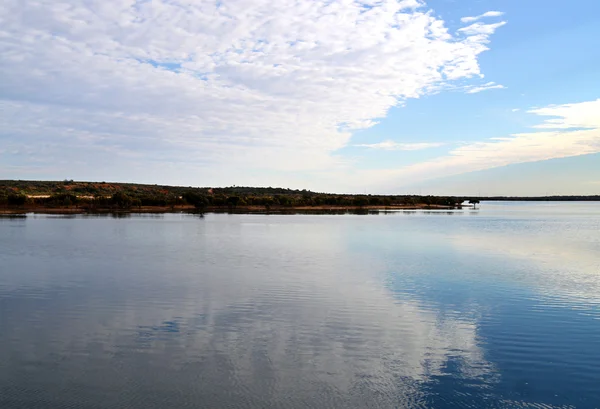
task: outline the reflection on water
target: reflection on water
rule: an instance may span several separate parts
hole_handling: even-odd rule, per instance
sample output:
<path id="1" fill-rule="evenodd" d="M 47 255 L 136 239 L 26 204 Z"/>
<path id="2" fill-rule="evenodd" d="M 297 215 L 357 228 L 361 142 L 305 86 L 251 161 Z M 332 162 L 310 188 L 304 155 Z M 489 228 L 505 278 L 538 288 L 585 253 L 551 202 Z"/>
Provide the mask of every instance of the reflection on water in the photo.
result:
<path id="1" fill-rule="evenodd" d="M 600 212 L 574 203 L 570 210 L 483 204 L 480 211 L 395 213 L 384 215 L 205 215 L 133 215 L 125 219 L 84 216 L 64 220 L 45 216 L 0 220 L 0 408 L 153 408 L 176 407 L 238 408 L 341 408 L 516 407 L 521 408 L 598 407 L 600 376 L 600 312 L 598 308 L 600 252 Z"/>
<path id="2" fill-rule="evenodd" d="M 4 214 L 0 213 L 0 219 L 23 219 L 27 217 L 25 214 Z"/>

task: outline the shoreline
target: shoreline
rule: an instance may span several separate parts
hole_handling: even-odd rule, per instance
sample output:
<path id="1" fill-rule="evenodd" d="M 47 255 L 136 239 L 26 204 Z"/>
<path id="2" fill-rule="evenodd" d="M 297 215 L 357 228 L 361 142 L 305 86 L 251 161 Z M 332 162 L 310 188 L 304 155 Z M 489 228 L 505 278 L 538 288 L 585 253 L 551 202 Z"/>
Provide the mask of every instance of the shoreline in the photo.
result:
<path id="1" fill-rule="evenodd" d="M 144 206 L 126 209 L 61 207 L 56 208 L 27 206 L 19 208 L 0 208 L 0 215 L 25 215 L 30 213 L 39 214 L 71 215 L 86 214 L 156 214 L 179 213 L 201 214 L 212 213 L 251 214 L 272 214 L 307 213 L 316 212 L 320 213 L 359 212 L 380 212 L 400 210 L 454 210 L 458 207 L 438 205 L 426 205 L 401 205 L 379 206 L 298 206 L 273 206 L 269 208 L 262 206 L 239 206 L 235 207 L 219 206 L 209 206 L 203 209 L 198 209 L 193 206 Z"/>

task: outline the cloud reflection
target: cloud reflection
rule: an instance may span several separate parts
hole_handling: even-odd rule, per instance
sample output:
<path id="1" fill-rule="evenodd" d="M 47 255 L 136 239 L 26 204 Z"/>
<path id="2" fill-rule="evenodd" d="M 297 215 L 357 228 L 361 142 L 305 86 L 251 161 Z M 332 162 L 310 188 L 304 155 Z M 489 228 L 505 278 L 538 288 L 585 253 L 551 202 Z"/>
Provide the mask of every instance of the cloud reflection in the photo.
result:
<path id="1" fill-rule="evenodd" d="M 374 404 L 416 406 L 425 399 L 424 384 L 442 376 L 471 380 L 495 376 L 491 364 L 486 361 L 478 339 L 476 321 L 442 314 L 434 306 L 410 297 L 398 299 L 375 279 L 373 272 L 380 267 L 375 259 L 349 254 L 342 244 L 345 231 L 336 224 L 288 224 L 285 229 L 269 223 L 210 222 L 228 220 L 228 216 L 214 216 L 205 224 L 182 223 L 153 225 L 120 220 L 120 229 L 96 230 L 95 249 L 83 240 L 72 242 L 78 253 L 98 261 L 102 252 L 96 253 L 106 238 L 118 239 L 124 258 L 107 251 L 100 271 L 71 271 L 61 276 L 68 267 L 57 262 L 42 273 L 56 277 L 56 285 L 36 287 L 35 279 L 3 293 L 5 329 L 0 336 L 0 344 L 7 346 L 0 354 L 1 363 L 19 366 L 28 361 L 56 365 L 72 376 L 83 366 L 94 368 L 99 377 L 110 377 L 131 387 L 152 380 L 158 390 L 177 378 L 181 389 L 192 388 L 201 396 L 222 405 L 236 398 L 223 391 L 254 398 L 256 408 L 266 404 L 288 407 L 328 402 L 329 407 L 367 407 Z M 148 237 L 142 250 L 128 248 L 129 240 L 138 240 L 144 228 L 171 230 L 168 243 Z M 60 223 L 83 223 L 80 219 Z M 70 233 L 83 234 L 77 228 Z M 60 246 L 47 252 L 61 251 Z"/>
<path id="2" fill-rule="evenodd" d="M 590 215 L 582 219 L 566 222 L 560 214 L 554 214 L 552 221 L 539 219 L 524 220 L 519 223 L 519 230 L 515 232 L 515 225 L 508 229 L 500 226 L 478 231 L 471 230 L 460 232 L 453 237 L 452 244 L 461 251 L 473 252 L 490 257 L 501 257 L 505 260 L 519 260 L 515 267 L 502 270 L 494 269 L 489 270 L 488 274 L 501 271 L 503 280 L 526 284 L 551 297 L 557 297 L 588 304 L 600 304 L 600 278 L 598 271 L 600 264 L 600 243 L 597 239 L 598 220 Z M 522 274 L 523 265 L 527 267 L 527 274 Z"/>

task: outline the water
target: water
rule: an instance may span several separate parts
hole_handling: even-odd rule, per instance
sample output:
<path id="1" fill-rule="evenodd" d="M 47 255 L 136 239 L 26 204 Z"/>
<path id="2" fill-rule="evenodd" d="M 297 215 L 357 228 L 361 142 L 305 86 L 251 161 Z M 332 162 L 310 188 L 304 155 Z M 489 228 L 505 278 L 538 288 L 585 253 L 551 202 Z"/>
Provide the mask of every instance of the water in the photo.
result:
<path id="1" fill-rule="evenodd" d="M 82 216 L 70 217 L 31 215 L 25 219 L 0 218 L 0 408 L 463 408 L 600 408 L 600 203 L 483 203 L 480 211 L 432 212 L 403 212 L 375 215 L 139 215 L 123 218 Z"/>

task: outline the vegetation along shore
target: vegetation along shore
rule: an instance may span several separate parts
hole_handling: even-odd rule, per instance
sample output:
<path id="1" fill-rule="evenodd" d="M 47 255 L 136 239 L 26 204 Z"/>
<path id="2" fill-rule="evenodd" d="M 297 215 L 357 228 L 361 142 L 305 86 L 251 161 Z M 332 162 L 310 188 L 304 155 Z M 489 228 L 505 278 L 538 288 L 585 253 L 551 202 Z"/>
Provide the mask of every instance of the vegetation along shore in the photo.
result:
<path id="1" fill-rule="evenodd" d="M 465 201 L 475 205 L 482 200 L 600 200 L 600 196 L 582 196 L 531 198 L 435 196 L 395 195 L 336 194 L 268 187 L 241 187 L 237 186 L 221 188 L 168 186 L 125 183 L 83 182 L 70 180 L 60 181 L 24 181 L 6 180 L 0 182 L 0 214 L 15 214 L 32 212 L 43 213 L 62 213 L 143 212 L 151 213 L 180 211 L 199 212 L 218 212 L 223 211 L 243 213 L 281 212 L 300 211 L 330 211 L 436 209 L 449 209 L 460 208 Z"/>

